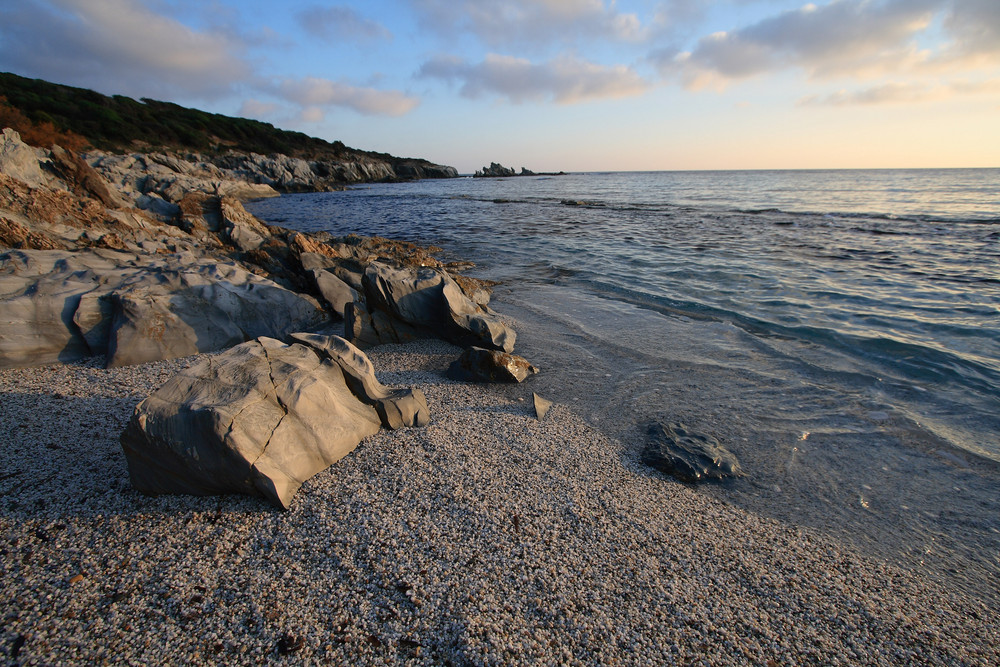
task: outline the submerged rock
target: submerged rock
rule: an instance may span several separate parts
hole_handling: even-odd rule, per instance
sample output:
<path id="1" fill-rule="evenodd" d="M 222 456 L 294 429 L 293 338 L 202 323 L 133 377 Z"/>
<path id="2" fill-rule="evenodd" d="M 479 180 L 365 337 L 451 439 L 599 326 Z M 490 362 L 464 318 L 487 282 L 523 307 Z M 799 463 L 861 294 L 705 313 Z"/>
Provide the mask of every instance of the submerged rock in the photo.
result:
<path id="1" fill-rule="evenodd" d="M 719 443 L 714 437 L 691 432 L 681 423 L 663 423 L 655 422 L 649 428 L 649 441 L 643 455 L 643 462 L 685 482 L 697 482 L 709 479 L 718 479 L 742 476 L 743 472 L 736 457 Z"/>

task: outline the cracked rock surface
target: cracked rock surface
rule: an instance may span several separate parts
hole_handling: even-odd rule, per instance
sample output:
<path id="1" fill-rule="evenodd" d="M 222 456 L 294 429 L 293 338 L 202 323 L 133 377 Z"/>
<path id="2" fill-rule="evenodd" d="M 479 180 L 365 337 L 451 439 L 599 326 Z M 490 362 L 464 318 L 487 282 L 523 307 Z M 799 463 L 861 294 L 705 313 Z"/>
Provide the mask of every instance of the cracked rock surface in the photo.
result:
<path id="1" fill-rule="evenodd" d="M 350 453 L 363 438 L 377 432 L 384 421 L 393 428 L 428 423 L 426 400 L 419 390 L 390 390 L 379 384 L 366 357 L 340 337 L 306 336 L 307 344 L 285 344 L 266 336 L 240 344 L 221 354 L 211 356 L 174 377 L 137 406 L 121 438 L 134 488 L 148 494 L 180 493 L 198 495 L 237 493 L 262 496 L 285 510 L 302 483 Z"/>

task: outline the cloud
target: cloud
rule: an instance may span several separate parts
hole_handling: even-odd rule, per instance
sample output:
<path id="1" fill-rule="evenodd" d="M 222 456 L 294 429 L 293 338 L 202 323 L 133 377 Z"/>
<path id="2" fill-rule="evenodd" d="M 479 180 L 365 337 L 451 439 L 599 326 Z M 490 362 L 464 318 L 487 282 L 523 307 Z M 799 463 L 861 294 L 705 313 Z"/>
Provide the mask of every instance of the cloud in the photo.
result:
<path id="1" fill-rule="evenodd" d="M 352 8 L 341 5 L 327 6 L 311 6 L 297 13 L 296 20 L 306 32 L 321 39 L 332 41 L 351 41 L 384 40 L 392 39 L 392 33 L 380 23 L 363 17 Z"/>
<path id="2" fill-rule="evenodd" d="M 983 81 L 958 81 L 942 84 L 929 84 L 917 82 L 892 82 L 855 91 L 842 90 L 826 95 L 810 95 L 799 100 L 799 106 L 830 106 L 834 107 L 924 103 L 949 99 L 959 96 L 1000 93 L 1000 78 Z"/>
<path id="3" fill-rule="evenodd" d="M 954 39 L 943 51 L 936 60 L 946 62 L 959 62 L 974 66 L 981 64 L 997 64 L 1000 60 L 1000 3 L 996 0 L 956 0 L 944 22 L 945 31 Z"/>
<path id="4" fill-rule="evenodd" d="M 333 106 L 347 107 L 365 115 L 377 115 L 400 116 L 412 111 L 419 103 L 418 99 L 397 91 L 388 91 L 355 86 L 344 82 L 338 82 L 320 78 L 307 77 L 297 79 L 289 78 L 279 79 L 266 86 L 275 96 L 296 103 L 304 109 L 305 116 L 313 119 L 317 117 L 317 109 Z"/>
<path id="5" fill-rule="evenodd" d="M 525 59 L 493 54 L 489 54 L 479 64 L 470 64 L 461 59 L 453 57 L 439 57 L 424 64 L 419 71 L 420 76 L 437 78 L 461 84 L 460 92 L 465 97 L 478 98 L 492 93 L 515 103 L 551 100 L 563 104 L 571 104 L 590 100 L 633 96 L 645 92 L 649 86 L 634 70 L 625 66 L 603 66 L 580 60 L 570 56 L 562 56 L 543 64 L 535 64 Z"/>
<path id="6" fill-rule="evenodd" d="M 155 13 L 137 0 L 28 0 L 0 8 L 0 59 L 5 69 L 62 83 L 92 88 L 106 93 L 179 100 L 215 100 L 252 91 L 300 106 L 299 118 L 314 119 L 332 107 L 344 107 L 366 115 L 403 115 L 416 107 L 419 101 L 398 91 L 369 88 L 317 78 L 275 78 L 257 74 L 246 55 L 248 47 L 235 30 L 220 28 L 197 31 L 175 20 Z M 240 112 L 255 117 L 272 115 L 279 106 L 247 98 Z"/>
<path id="7" fill-rule="evenodd" d="M 280 110 L 280 105 L 273 102 L 265 102 L 254 99 L 245 99 L 237 114 L 241 118 L 266 118 L 274 115 Z"/>
<path id="8" fill-rule="evenodd" d="M 242 56 L 243 46 L 221 32 L 198 32 L 172 19 L 155 13 L 134 0 L 50 0 L 46 2 L 29 0 L 6 5 L 0 12 L 0 58 L 6 69 L 24 72 L 54 81 L 72 81 L 78 85 L 137 96 L 197 96 L 207 99 L 223 97 L 233 91 L 233 83 L 247 79 L 252 72 Z"/>
<path id="9" fill-rule="evenodd" d="M 652 58 L 666 76 L 679 77 L 687 87 L 696 89 L 708 86 L 722 87 L 732 81 L 790 68 L 802 68 L 814 79 L 838 76 L 869 77 L 917 65 L 928 57 L 915 46 L 914 38 L 930 25 L 941 0 L 834 0 L 822 6 L 808 4 L 799 9 L 785 12 L 731 32 L 720 32 L 701 38 L 693 50 L 681 53 L 664 50 L 654 53 Z"/>
<path id="10" fill-rule="evenodd" d="M 532 47 L 553 44 L 576 43 L 581 40 L 603 39 L 621 42 L 637 42 L 643 40 L 647 33 L 636 14 L 617 12 L 614 1 L 607 3 L 602 0 L 495 0 L 488 2 L 477 0 L 411 0 L 425 28 L 451 36 L 469 32 L 491 47 Z"/>

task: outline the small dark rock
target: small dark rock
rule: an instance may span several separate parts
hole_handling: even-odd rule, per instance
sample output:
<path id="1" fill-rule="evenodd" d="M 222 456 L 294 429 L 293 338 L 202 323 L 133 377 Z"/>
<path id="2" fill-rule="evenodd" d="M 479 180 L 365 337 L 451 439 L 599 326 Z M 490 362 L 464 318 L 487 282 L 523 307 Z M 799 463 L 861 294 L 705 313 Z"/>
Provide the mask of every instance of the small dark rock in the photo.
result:
<path id="1" fill-rule="evenodd" d="M 279 638 L 277 646 L 278 652 L 283 655 L 285 655 L 299 651 L 304 647 L 304 639 L 286 632 Z"/>
<path id="2" fill-rule="evenodd" d="M 447 373 L 449 378 L 462 381 L 485 382 L 520 382 L 539 371 L 522 357 L 504 352 L 476 347 L 472 347 L 465 350 L 458 360 L 452 363 Z"/>
<path id="3" fill-rule="evenodd" d="M 684 482 L 697 482 L 709 479 L 717 479 L 742 476 L 743 472 L 736 457 L 722 446 L 714 437 L 691 432 L 682 423 L 662 423 L 656 422 L 649 427 L 649 441 L 643 455 L 643 462 Z"/>

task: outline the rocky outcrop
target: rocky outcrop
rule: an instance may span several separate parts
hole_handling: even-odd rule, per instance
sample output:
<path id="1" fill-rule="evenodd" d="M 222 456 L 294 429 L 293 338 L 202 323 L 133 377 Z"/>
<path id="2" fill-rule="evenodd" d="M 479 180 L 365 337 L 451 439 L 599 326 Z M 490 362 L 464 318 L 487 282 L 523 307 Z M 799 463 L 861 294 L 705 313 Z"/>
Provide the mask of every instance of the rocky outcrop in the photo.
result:
<path id="1" fill-rule="evenodd" d="M 714 437 L 693 432 L 681 423 L 663 423 L 655 422 L 649 428 L 648 434 L 649 439 L 642 458 L 645 463 L 677 478 L 682 481 L 691 483 L 728 477 L 738 477 L 744 475 L 736 457 L 719 443 Z"/>
<path id="2" fill-rule="evenodd" d="M 0 254 L 0 347 L 0 367 L 63 362 L 104 353 L 109 367 L 166 359 L 222 349 L 261 335 L 282 336 L 291 330 L 315 328 L 329 319 L 314 297 L 292 292 L 237 265 L 188 251 L 143 257 L 133 253 L 105 250 L 84 252 L 19 250 Z"/>
<path id="3" fill-rule="evenodd" d="M 450 378 L 462 381 L 518 383 L 537 373 L 537 369 L 522 357 L 505 352 L 474 347 L 465 350 L 459 358 L 449 366 L 448 374 Z"/>
<path id="4" fill-rule="evenodd" d="M 376 432 L 383 423 L 393 428 L 428 423 L 426 401 L 417 390 L 390 391 L 378 384 L 367 358 L 344 340 L 304 337 L 306 344 L 286 344 L 264 337 L 238 345 L 177 375 L 137 406 L 121 440 L 133 486 L 143 493 L 208 495 L 238 493 L 260 496 L 286 510 L 302 483 L 350 453 L 363 438 Z"/>
<path id="5" fill-rule="evenodd" d="M 436 336 L 458 344 L 511 352 L 516 334 L 489 310 L 490 283 L 454 274 L 432 254 L 439 250 L 375 237 L 305 234 L 263 224 L 244 209 L 237 196 L 227 195 L 226 179 L 216 180 L 211 192 L 184 189 L 196 181 L 225 176 L 221 167 L 168 155 L 104 156 L 95 161 L 96 169 L 71 153 L 57 148 L 45 155 L 27 148 L 8 132 L 4 137 L 15 173 L 43 174 L 36 187 L 0 173 L 0 244 L 11 249 L 0 256 L 0 367 L 44 364 L 103 353 L 110 367 L 220 350 L 259 336 L 281 338 L 292 331 L 318 328 L 343 318 L 346 338 L 359 347 Z M 311 166 L 302 161 L 253 158 L 248 161 L 284 179 L 306 177 Z M 109 174 L 115 179 L 110 187 L 100 174 Z"/>
<path id="6" fill-rule="evenodd" d="M 136 206 L 159 214 L 176 215 L 175 208 L 188 193 L 197 192 L 215 196 L 248 199 L 277 196 L 280 192 L 310 192 L 338 190 L 353 183 L 458 177 L 454 168 L 413 160 L 309 160 L 277 154 L 267 156 L 254 153 L 227 153 L 219 155 L 186 154 L 182 156 L 161 153 L 122 155 L 93 152 L 87 156 L 88 163 Z"/>
<path id="7" fill-rule="evenodd" d="M 565 175 L 565 172 L 547 172 L 537 173 L 524 167 L 518 172 L 513 168 L 508 168 L 496 162 L 492 162 L 489 166 L 476 171 L 473 175 L 476 178 L 502 178 L 520 176 L 550 176 Z"/>
<path id="8" fill-rule="evenodd" d="M 408 334 L 424 332 L 424 337 L 440 337 L 463 346 L 473 345 L 510 352 L 513 348 L 516 338 L 515 332 L 465 294 L 456 282 L 444 272 L 430 267 L 395 267 L 373 261 L 365 271 L 362 282 L 366 303 L 353 309 L 352 315 L 364 320 L 366 311 L 371 320 L 376 337 L 385 338 L 380 332 L 390 330 L 379 318 L 388 319 L 392 331 L 399 329 L 394 323 L 403 324 Z M 347 335 L 356 334 L 357 328 L 352 326 Z"/>

